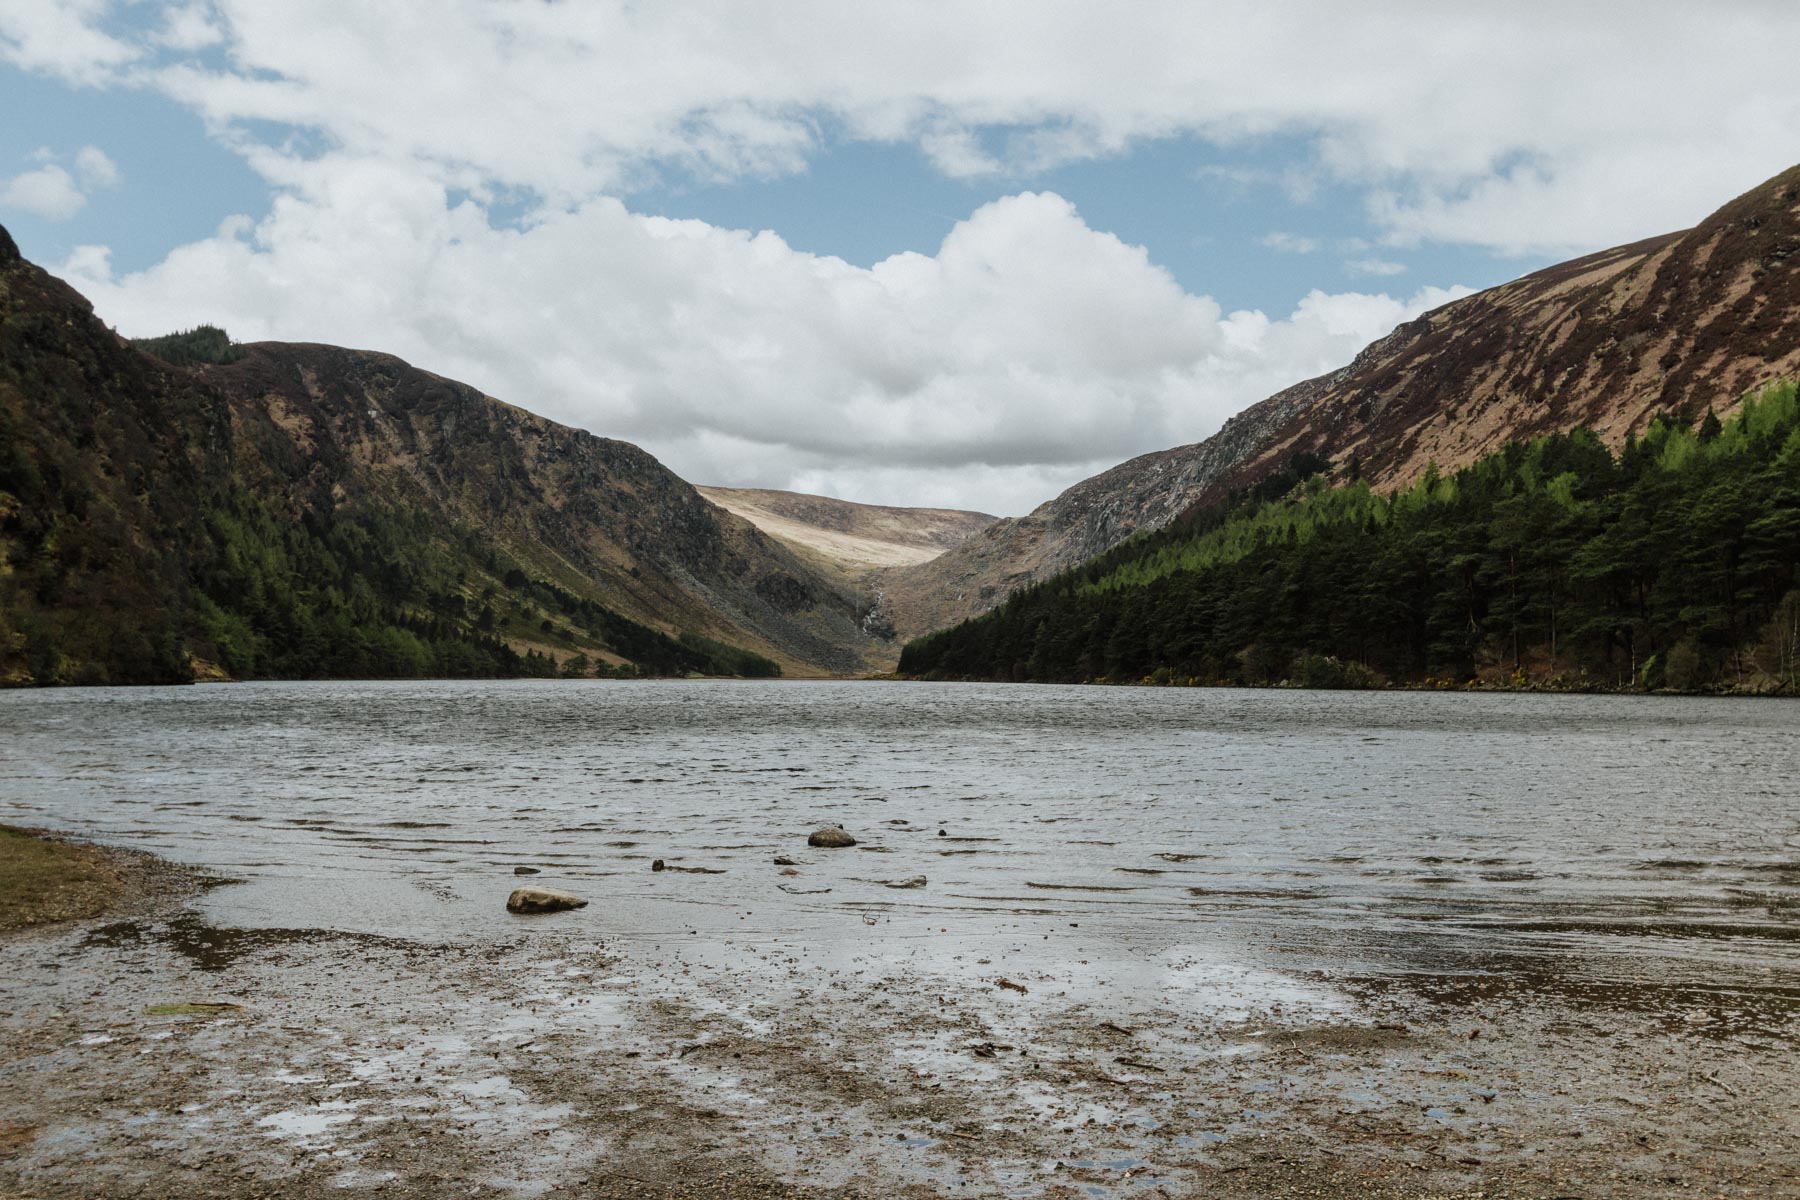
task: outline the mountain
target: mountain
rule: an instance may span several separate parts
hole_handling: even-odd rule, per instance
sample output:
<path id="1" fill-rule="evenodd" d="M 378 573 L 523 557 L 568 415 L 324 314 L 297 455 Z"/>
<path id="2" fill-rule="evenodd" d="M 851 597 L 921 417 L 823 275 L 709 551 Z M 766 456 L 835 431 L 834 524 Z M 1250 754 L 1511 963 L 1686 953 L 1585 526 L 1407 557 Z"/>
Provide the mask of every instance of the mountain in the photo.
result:
<path id="1" fill-rule="evenodd" d="M 961 510 L 873 506 L 826 497 L 774 490 L 701 487 L 696 490 L 712 502 L 752 523 L 844 586 L 868 592 L 872 602 L 862 621 L 863 632 L 884 640 L 884 652 L 871 656 L 870 664 L 884 669 L 893 667 L 899 650 L 892 606 L 882 586 L 887 570 L 926 563 L 991 526 L 997 519 L 991 515 Z"/>
<path id="2" fill-rule="evenodd" d="M 699 486 L 695 489 L 707 500 L 751 522 L 766 533 L 845 572 L 859 573 L 878 568 L 919 564 L 961 544 L 998 519 L 990 515 L 962 510 L 876 506 L 813 495 L 775 490 Z"/>
<path id="3" fill-rule="evenodd" d="M 1362 479 L 1331 485 L 1322 458 L 1300 458 L 1244 495 L 1213 503 L 1036 586 L 1022 588 L 986 615 L 907 644 L 898 667 L 902 674 L 945 678 L 1335 687 L 1414 686 L 1800 693 L 1800 385 L 1791 380 L 1753 391 L 1723 420 L 1711 412 L 1697 424 L 1657 417 L 1615 453 L 1585 427 L 1514 443 L 1449 475 L 1429 468 L 1412 486 L 1384 496 Z"/>
<path id="4" fill-rule="evenodd" d="M 706 500 L 648 453 L 633 445 L 562 426 L 386 355 L 319 345 L 251 344 L 241 362 L 197 368 L 200 380 L 217 386 L 242 411 L 252 413 L 282 464 L 272 486 L 300 474 L 316 485 L 367 487 L 371 502 L 425 509 L 478 529 L 534 576 L 595 598 L 630 618 L 671 631 L 683 629 L 746 645 L 808 672 L 856 670 L 867 641 L 855 632 L 866 602 L 823 578 L 784 546 Z"/>
<path id="5" fill-rule="evenodd" d="M 881 581 L 902 636 L 911 637 L 990 609 L 1020 586 L 1051 577 L 1129 538 L 1256 483 L 1297 456 L 1316 456 L 1383 489 L 1409 486 L 1434 463 L 1444 472 L 1468 465 L 1512 441 L 1587 426 L 1615 451 L 1660 412 L 1696 417 L 1710 405 L 1724 416 L 1749 389 L 1800 372 L 1800 166 L 1739 197 L 1694 228 L 1586 256 L 1452 302 L 1396 329 L 1338 371 L 1298 384 L 1243 411 L 1205 442 L 1142 456 L 1079 484 L 1024 517 L 1000 521 L 936 560 L 885 572 Z"/>
<path id="6" fill-rule="evenodd" d="M 587 673 L 844 673 L 891 658 L 892 648 L 861 628 L 873 600 L 698 493 L 638 447 L 560 426 L 387 355 L 320 345 L 234 344 L 214 329 L 130 346 L 106 328 L 74 290 L 26 261 L 0 229 L 0 629 L 0 676 L 16 682 L 153 682 L 223 671 L 261 676 Z"/>

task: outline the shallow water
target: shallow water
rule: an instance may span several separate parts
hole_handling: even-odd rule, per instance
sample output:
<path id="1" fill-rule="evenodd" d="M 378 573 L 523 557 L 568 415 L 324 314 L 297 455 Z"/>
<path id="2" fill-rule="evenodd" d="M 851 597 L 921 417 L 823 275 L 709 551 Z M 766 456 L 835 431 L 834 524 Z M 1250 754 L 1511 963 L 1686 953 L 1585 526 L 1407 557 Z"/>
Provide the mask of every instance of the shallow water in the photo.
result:
<path id="1" fill-rule="evenodd" d="M 1554 986 L 1571 995 L 1620 986 L 1655 957 L 1660 978 L 1717 992 L 1787 993 L 1800 983 L 1800 704 L 1781 701 L 1514 695 L 1126 689 L 828 682 L 604 682 L 253 683 L 173 689 L 86 689 L 0 693 L 0 821 L 63 829 L 151 850 L 247 881 L 209 893 L 201 915 L 211 927 L 331 928 L 435 942 L 515 935 L 534 926 L 502 911 L 518 865 L 542 870 L 528 881 L 578 891 L 592 907 L 547 919 L 628 938 L 734 946 L 747 955 L 794 943 L 841 963 L 872 957 L 948 973 L 1027 969 L 1052 928 L 1059 974 L 1073 988 L 1204 992 L 1214 1010 L 1270 1001 L 1314 969 L 1419 975 L 1496 969 L 1523 978 L 1556 963 Z M 807 849 L 808 830 L 841 822 L 862 844 L 838 851 Z M 652 859 L 720 874 L 649 870 Z M 924 888 L 886 886 L 923 874 Z M 785 876 L 775 855 L 802 860 Z"/>

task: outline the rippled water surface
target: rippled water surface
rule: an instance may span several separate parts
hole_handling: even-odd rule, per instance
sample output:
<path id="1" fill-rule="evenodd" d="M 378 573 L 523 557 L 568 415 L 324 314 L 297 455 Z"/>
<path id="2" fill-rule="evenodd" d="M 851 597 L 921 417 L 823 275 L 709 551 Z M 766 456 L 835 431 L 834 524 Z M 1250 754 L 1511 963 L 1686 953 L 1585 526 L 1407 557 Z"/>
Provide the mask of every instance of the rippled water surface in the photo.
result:
<path id="1" fill-rule="evenodd" d="M 275 684 L 0 693 L 0 820 L 59 828 L 149 849 L 248 881 L 208 895 L 207 916 L 222 925 L 336 928 L 441 940 L 517 930 L 500 905 L 521 865 L 594 901 L 578 918 L 622 937 L 803 936 L 851 950 L 871 936 L 1002 933 L 1022 944 L 1040 926 L 1092 930 L 1098 956 L 1156 962 L 1158 988 L 1195 969 L 1216 986 L 1255 976 L 1255 956 L 1228 951 L 1284 939 L 1290 961 L 1416 973 L 1580 954 L 1593 987 L 1630 977 L 1644 956 L 1712 985 L 1792 980 L 1800 949 L 1800 706 L 1784 701 L 798 682 Z M 843 851 L 808 850 L 804 835 L 823 822 L 842 823 L 862 844 Z M 925 887 L 886 886 L 923 875 Z"/>

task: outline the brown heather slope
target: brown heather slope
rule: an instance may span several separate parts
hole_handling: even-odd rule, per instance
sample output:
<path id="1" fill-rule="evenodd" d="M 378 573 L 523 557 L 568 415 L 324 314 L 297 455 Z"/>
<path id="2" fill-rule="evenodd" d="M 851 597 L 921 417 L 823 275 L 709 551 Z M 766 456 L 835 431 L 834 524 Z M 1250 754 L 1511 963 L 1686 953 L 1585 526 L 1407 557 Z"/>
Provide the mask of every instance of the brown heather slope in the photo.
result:
<path id="1" fill-rule="evenodd" d="M 1727 412 L 1752 387 L 1800 373 L 1800 166 L 1724 206 L 1696 228 L 1593 254 L 1447 304 L 1391 332 L 1338 371 L 1295 385 L 1243 411 L 1205 442 L 1142 456 L 1078 484 L 1025 517 L 999 521 L 957 548 L 923 565 L 886 570 L 880 579 L 902 639 L 944 627 L 992 608 L 1016 588 L 1065 569 L 1253 482 L 1303 450 L 1346 465 L 1353 455 L 1378 489 L 1407 485 L 1433 464 L 1454 470 L 1515 440 L 1586 425 L 1615 447 L 1659 413 Z"/>
<path id="2" fill-rule="evenodd" d="M 535 574 L 665 632 L 691 631 L 769 654 L 793 674 L 846 673 L 892 655 L 883 643 L 861 632 L 860 623 L 871 604 L 744 520 L 711 504 L 649 454 L 632 444 L 565 427 L 384 354 L 315 344 L 254 343 L 240 362 L 198 367 L 196 373 L 231 399 L 237 436 L 256 442 L 271 487 L 293 478 L 328 487 L 338 499 L 361 488 L 370 503 L 429 507 L 463 526 L 478 528 Z"/>

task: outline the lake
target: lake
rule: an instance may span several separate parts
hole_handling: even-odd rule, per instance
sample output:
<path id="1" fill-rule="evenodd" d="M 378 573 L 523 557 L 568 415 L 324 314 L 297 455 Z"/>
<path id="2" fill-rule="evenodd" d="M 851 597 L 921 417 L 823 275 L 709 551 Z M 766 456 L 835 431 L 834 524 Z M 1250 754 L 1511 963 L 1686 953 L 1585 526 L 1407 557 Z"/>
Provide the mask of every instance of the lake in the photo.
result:
<path id="1" fill-rule="evenodd" d="M 842 682 L 590 682 L 264 683 L 167 689 L 96 689 L 0 693 L 0 818 L 127 843 L 248 881 L 213 894 L 206 907 L 220 924 L 318 927 L 440 940 L 516 928 L 500 905 L 519 865 L 589 898 L 608 933 L 656 937 L 761 931 L 864 943 L 864 914 L 905 934 L 954 915 L 965 929 L 1077 920 L 1124 954 L 1236 929 L 1253 946 L 1279 921 L 1294 952 L 1314 942 L 1322 959 L 1405 971 L 1491 951 L 1587 954 L 1605 965 L 1660 954 L 1716 983 L 1793 959 L 1800 886 L 1800 706 L 1788 701 L 1646 697 L 1149 689 Z M 861 843 L 846 851 L 809 851 L 804 836 L 820 823 L 842 823 Z M 807 861 L 787 877 L 771 861 L 780 854 Z M 887 887 L 924 875 L 924 888 Z"/>

